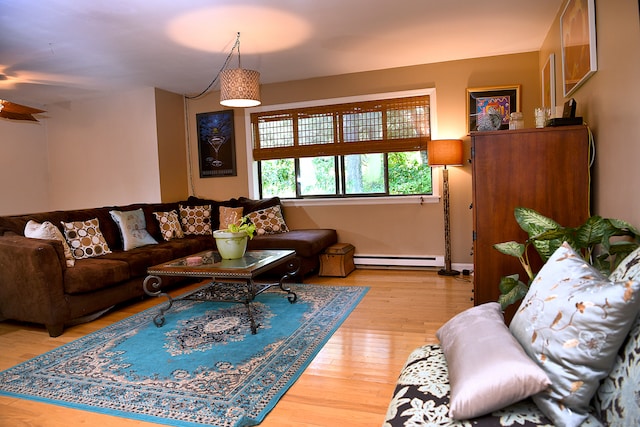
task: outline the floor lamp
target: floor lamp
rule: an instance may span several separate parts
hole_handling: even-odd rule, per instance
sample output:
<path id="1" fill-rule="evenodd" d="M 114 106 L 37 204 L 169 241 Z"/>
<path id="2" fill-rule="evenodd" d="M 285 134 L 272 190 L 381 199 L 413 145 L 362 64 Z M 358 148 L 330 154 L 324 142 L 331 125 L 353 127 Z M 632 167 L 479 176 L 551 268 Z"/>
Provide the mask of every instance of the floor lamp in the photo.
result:
<path id="1" fill-rule="evenodd" d="M 447 276 L 452 276 L 459 275 L 461 272 L 451 269 L 451 249 L 450 226 L 449 197 L 449 187 L 447 166 L 461 166 L 463 159 L 462 140 L 456 139 L 446 139 L 444 140 L 429 140 L 427 147 L 428 163 L 431 167 L 438 166 L 443 166 L 443 192 L 444 214 L 445 238 L 445 268 L 440 270 L 437 274 Z"/>

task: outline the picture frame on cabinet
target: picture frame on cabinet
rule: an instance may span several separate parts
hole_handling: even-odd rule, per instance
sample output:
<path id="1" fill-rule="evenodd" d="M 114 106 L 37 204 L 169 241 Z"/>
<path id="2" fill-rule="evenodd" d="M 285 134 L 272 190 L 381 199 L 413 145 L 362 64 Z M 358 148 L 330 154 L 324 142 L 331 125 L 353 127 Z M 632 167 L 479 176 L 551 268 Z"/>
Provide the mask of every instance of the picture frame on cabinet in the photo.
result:
<path id="1" fill-rule="evenodd" d="M 549 108 L 553 111 L 556 103 L 555 98 L 555 54 L 551 52 L 542 70 L 541 83 L 542 91 L 542 107 Z"/>
<path id="2" fill-rule="evenodd" d="M 200 113 L 196 114 L 196 120 L 198 143 L 199 160 L 200 178 L 225 177 L 237 175 L 235 151 L 234 116 L 234 110 L 225 110 L 216 112 Z"/>
<path id="3" fill-rule="evenodd" d="M 561 44 L 564 98 L 570 96 L 592 75 L 597 71 L 596 27 L 595 22 L 595 0 L 568 0 L 560 19 Z"/>
<path id="4" fill-rule="evenodd" d="M 508 129 L 510 116 L 511 112 L 521 111 L 520 97 L 521 85 L 509 85 L 505 86 L 498 86 L 474 88 L 467 88 L 467 130 L 468 132 L 480 130 L 501 130 Z M 491 124 L 495 129 L 488 129 L 486 124 L 490 123 L 487 119 L 495 114 L 499 115 L 500 119 L 499 123 Z"/>

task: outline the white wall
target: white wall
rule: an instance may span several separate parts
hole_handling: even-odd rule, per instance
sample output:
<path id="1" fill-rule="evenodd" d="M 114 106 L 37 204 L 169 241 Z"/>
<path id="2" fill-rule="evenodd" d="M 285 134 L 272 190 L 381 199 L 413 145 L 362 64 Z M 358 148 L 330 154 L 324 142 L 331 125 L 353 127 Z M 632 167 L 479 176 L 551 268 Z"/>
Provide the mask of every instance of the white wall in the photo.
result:
<path id="1" fill-rule="evenodd" d="M 4 119 L 0 119 L 0 215 L 6 215 L 30 212 L 48 211 L 49 190 L 48 185 L 48 164 L 46 134 L 46 124 L 41 122 L 11 121 Z"/>
<path id="2" fill-rule="evenodd" d="M 153 88 L 139 88 L 125 92 L 112 93 L 102 98 L 70 102 L 47 106 L 47 129 L 49 149 L 49 210 L 85 208 L 143 202 L 160 202 L 160 187 L 155 102 L 155 92 Z"/>

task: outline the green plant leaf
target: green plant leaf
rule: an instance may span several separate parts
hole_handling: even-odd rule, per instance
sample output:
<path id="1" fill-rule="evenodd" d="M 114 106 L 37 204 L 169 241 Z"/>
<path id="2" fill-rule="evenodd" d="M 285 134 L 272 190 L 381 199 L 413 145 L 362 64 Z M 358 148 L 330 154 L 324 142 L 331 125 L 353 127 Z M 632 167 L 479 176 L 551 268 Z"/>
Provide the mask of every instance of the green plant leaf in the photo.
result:
<path id="1" fill-rule="evenodd" d="M 498 299 L 498 303 L 499 302 L 503 310 L 507 308 L 510 305 L 515 303 L 523 298 L 527 294 L 528 290 L 528 286 L 519 280 L 518 282 L 509 292 L 501 294 Z"/>
<path id="2" fill-rule="evenodd" d="M 492 245 L 495 249 L 504 254 L 509 255 L 520 258 L 524 254 L 525 248 L 524 244 L 513 241 L 508 241 L 510 242 L 505 242 Z"/>
<path id="3" fill-rule="evenodd" d="M 514 275 L 505 276 L 501 278 L 500 282 L 499 287 L 501 294 L 505 294 L 509 293 L 512 289 L 518 285 L 519 281 L 519 274 L 512 274 Z"/>
<path id="4" fill-rule="evenodd" d="M 530 208 L 516 207 L 514 211 L 514 215 L 519 226 L 532 237 L 544 231 L 561 227 L 560 225 L 551 219 Z"/>

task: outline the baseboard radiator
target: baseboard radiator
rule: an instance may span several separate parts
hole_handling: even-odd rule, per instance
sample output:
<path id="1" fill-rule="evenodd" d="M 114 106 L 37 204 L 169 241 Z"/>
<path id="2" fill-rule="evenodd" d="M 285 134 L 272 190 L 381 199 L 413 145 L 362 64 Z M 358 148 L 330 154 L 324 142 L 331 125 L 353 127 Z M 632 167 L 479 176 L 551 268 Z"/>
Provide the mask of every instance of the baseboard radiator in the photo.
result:
<path id="1" fill-rule="evenodd" d="M 404 255 L 400 256 L 380 255 L 366 255 L 358 254 L 354 256 L 354 265 L 362 267 L 368 266 L 375 267 L 401 267 L 405 268 L 418 267 L 427 267 L 442 268 L 444 265 L 444 256 L 408 256 Z"/>

